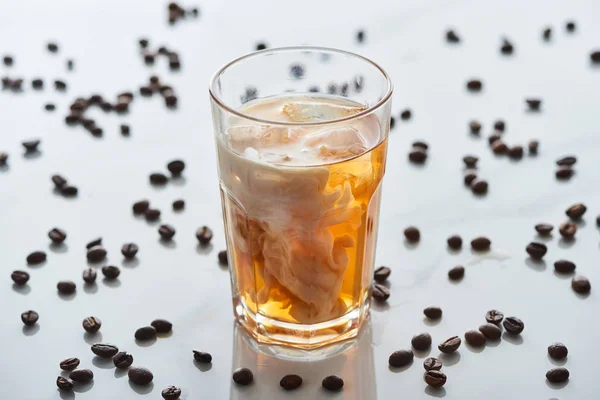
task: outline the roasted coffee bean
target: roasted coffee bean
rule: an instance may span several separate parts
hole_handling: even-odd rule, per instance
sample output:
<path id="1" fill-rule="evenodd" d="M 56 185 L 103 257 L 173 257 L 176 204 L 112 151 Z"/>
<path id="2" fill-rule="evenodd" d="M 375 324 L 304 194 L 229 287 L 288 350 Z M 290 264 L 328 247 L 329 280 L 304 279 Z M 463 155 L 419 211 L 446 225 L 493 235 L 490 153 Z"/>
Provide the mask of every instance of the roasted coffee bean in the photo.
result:
<path id="1" fill-rule="evenodd" d="M 113 363 L 115 367 L 121 369 L 125 369 L 131 366 L 134 360 L 132 355 L 126 352 L 119 352 L 114 355 L 113 359 Z"/>
<path id="2" fill-rule="evenodd" d="M 572 166 L 576 164 L 577 160 L 578 159 L 574 156 L 564 156 L 556 161 L 556 164 L 559 166 Z"/>
<path id="3" fill-rule="evenodd" d="M 388 288 L 380 284 L 376 283 L 372 285 L 371 290 L 371 295 L 376 301 L 381 302 L 387 301 L 390 295 L 390 292 Z"/>
<path id="4" fill-rule="evenodd" d="M 573 223 L 569 222 L 565 222 L 560 225 L 559 230 L 560 234 L 566 239 L 572 239 L 576 233 L 577 231 L 577 226 Z"/>
<path id="5" fill-rule="evenodd" d="M 576 266 L 573 262 L 566 260 L 561 260 L 563 259 L 556 261 L 554 264 L 555 270 L 560 273 L 571 273 L 575 270 Z"/>
<path id="6" fill-rule="evenodd" d="M 219 251 L 218 256 L 219 263 L 222 265 L 228 265 L 228 257 L 226 249 L 221 251 Z"/>
<path id="7" fill-rule="evenodd" d="M 590 58 L 592 63 L 597 64 L 595 63 L 600 63 L 600 51 L 594 51 L 590 53 Z"/>
<path id="8" fill-rule="evenodd" d="M 82 121 L 80 120 L 82 119 L 80 114 L 78 113 L 71 113 L 65 117 L 65 120 L 66 124 L 71 125 L 75 125 Z"/>
<path id="9" fill-rule="evenodd" d="M 155 328 L 158 333 L 167 333 L 171 331 L 172 329 L 172 323 L 164 319 L 154 319 L 156 320 L 152 321 L 151 326 Z"/>
<path id="10" fill-rule="evenodd" d="M 562 367 L 557 367 L 559 368 L 554 368 L 547 371 L 546 376 L 547 380 L 554 383 L 560 383 L 565 381 L 569 379 L 570 374 L 568 370 L 566 368 Z"/>
<path id="11" fill-rule="evenodd" d="M 114 355 L 118 353 L 118 347 L 108 344 L 107 344 L 96 343 L 91 346 L 91 351 L 98 356 L 105 358 L 110 358 L 114 356 Z"/>
<path id="12" fill-rule="evenodd" d="M 9 55 L 5 55 L 4 57 L 3 55 L 3 62 L 5 66 L 12 66 L 14 61 L 13 57 Z"/>
<path id="13" fill-rule="evenodd" d="M 156 338 L 157 330 L 152 326 L 146 326 L 136 330 L 135 335 L 135 339 L 143 341 L 152 339 Z"/>
<path id="14" fill-rule="evenodd" d="M 114 266 L 105 266 L 103 267 L 102 268 L 102 273 L 108 281 L 109 280 L 113 280 L 117 278 L 120 274 L 120 270 L 118 267 Z"/>
<path id="15" fill-rule="evenodd" d="M 448 339 L 447 339 L 438 345 L 438 349 L 443 353 L 445 354 L 449 354 L 454 352 L 460 347 L 461 343 L 461 340 L 459 336 L 454 336 Z"/>
<path id="16" fill-rule="evenodd" d="M 519 318 L 513 317 L 506 317 L 503 322 L 503 325 L 507 332 L 516 335 L 520 334 L 524 329 L 524 324 Z"/>
<path id="17" fill-rule="evenodd" d="M 68 358 L 63 360 L 62 360 L 59 365 L 62 370 L 69 371 L 76 369 L 79 365 L 81 361 L 77 358 Z"/>
<path id="18" fill-rule="evenodd" d="M 160 226 L 158 230 L 159 234 L 163 240 L 171 240 L 174 236 L 176 232 L 174 228 L 167 224 L 165 224 Z"/>
<path id="19" fill-rule="evenodd" d="M 193 353 L 194 359 L 200 363 L 204 363 L 205 364 L 213 362 L 212 361 L 212 357 L 210 353 L 193 350 Z"/>
<path id="20" fill-rule="evenodd" d="M 48 51 L 54 53 L 58 52 L 58 46 L 57 44 L 53 42 L 49 42 L 48 44 L 47 42 L 47 47 Z"/>
<path id="21" fill-rule="evenodd" d="M 57 283 L 57 290 L 62 294 L 71 294 L 75 292 L 76 290 L 76 285 L 74 282 L 70 281 L 61 281 Z"/>
<path id="22" fill-rule="evenodd" d="M 547 251 L 547 246 L 541 243 L 533 242 L 532 242 L 526 246 L 526 251 L 530 256 L 532 258 L 536 260 L 541 260 L 546 253 Z"/>
<path id="23" fill-rule="evenodd" d="M 491 241 L 488 238 L 484 237 L 477 237 L 471 241 L 471 246 L 473 250 L 478 251 L 485 251 L 489 250 L 491 245 Z"/>
<path id="24" fill-rule="evenodd" d="M 258 51 L 263 50 L 267 48 L 267 46 L 264 42 L 260 42 L 256 44 L 256 50 Z"/>
<path id="25" fill-rule="evenodd" d="M 149 40 L 145 38 L 140 38 L 138 41 L 140 47 L 144 49 L 145 48 L 147 48 L 149 44 Z"/>
<path id="26" fill-rule="evenodd" d="M 422 333 L 415 335 L 411 340 L 411 344 L 413 348 L 417 350 L 422 351 L 429 349 L 431 347 L 432 339 L 430 334 L 426 333 Z"/>
<path id="27" fill-rule="evenodd" d="M 442 368 L 442 361 L 436 358 L 431 357 L 424 360 L 423 365 L 424 369 L 427 371 L 435 370 L 438 371 Z"/>
<path id="28" fill-rule="evenodd" d="M 30 278 L 30 274 L 24 271 L 16 270 L 17 271 L 13 271 L 11 275 L 11 279 L 18 285 L 25 285 L 28 281 Z"/>
<path id="29" fill-rule="evenodd" d="M 196 235 L 197 239 L 201 245 L 207 245 L 211 240 L 213 236 L 213 232 L 210 228 L 206 226 L 203 226 L 197 230 Z"/>
<path id="30" fill-rule="evenodd" d="M 74 381 L 83 383 L 86 382 L 93 380 L 94 376 L 93 372 L 89 369 L 82 369 L 73 371 L 69 374 L 69 378 Z"/>
<path id="31" fill-rule="evenodd" d="M 102 238 L 100 237 L 91 241 L 86 244 L 86 249 L 90 249 L 93 247 L 102 245 Z"/>
<path id="32" fill-rule="evenodd" d="M 451 43 L 456 43 L 460 42 L 460 39 L 453 29 L 449 29 L 451 30 L 446 31 L 446 40 Z"/>
<path id="33" fill-rule="evenodd" d="M 546 223 L 542 223 L 535 225 L 535 229 L 541 237 L 542 236 L 549 236 L 552 231 L 554 227 L 550 224 Z"/>
<path id="34" fill-rule="evenodd" d="M 492 143 L 492 150 L 495 154 L 499 155 L 508 153 L 508 147 L 500 138 Z"/>
<path id="35" fill-rule="evenodd" d="M 146 368 L 142 367 L 133 367 L 129 369 L 128 374 L 129 379 L 134 383 L 138 385 L 147 385 L 151 383 L 153 379 L 153 375 L 151 371 Z"/>
<path id="36" fill-rule="evenodd" d="M 141 87 L 140 88 L 140 94 L 143 96 L 151 96 L 153 93 L 153 91 L 151 87 L 149 86 L 143 86 Z"/>
<path id="37" fill-rule="evenodd" d="M 573 21 L 567 21 L 565 26 L 567 31 L 570 32 L 574 32 L 576 27 L 575 22 Z"/>
<path id="38" fill-rule="evenodd" d="M 503 132 L 496 131 L 500 133 L 497 133 L 493 134 L 488 137 L 488 142 L 491 147 L 496 141 L 500 140 L 501 136 L 500 134 Z"/>
<path id="39" fill-rule="evenodd" d="M 178 98 L 174 95 L 165 95 L 165 103 L 167 107 L 175 107 L 177 104 Z"/>
<path id="40" fill-rule="evenodd" d="M 290 67 L 290 73 L 292 77 L 296 79 L 300 79 L 304 76 L 305 72 L 305 67 L 299 64 L 295 64 Z"/>
<path id="41" fill-rule="evenodd" d="M 473 120 L 469 122 L 469 128 L 471 133 L 474 134 L 478 135 L 480 133 L 482 126 L 483 125 L 479 122 L 475 120 Z"/>
<path id="42" fill-rule="evenodd" d="M 323 379 L 322 383 L 322 387 L 326 390 L 334 392 L 339 391 L 343 388 L 344 384 L 344 382 L 342 378 L 338 376 L 334 375 L 330 375 Z"/>
<path id="43" fill-rule="evenodd" d="M 129 111 L 129 103 L 125 102 L 119 102 L 113 106 L 114 110 L 118 113 L 120 114 L 125 113 Z"/>
<path id="44" fill-rule="evenodd" d="M 168 178 L 165 174 L 161 173 L 151 173 L 149 177 L 150 183 L 154 185 L 163 185 L 167 183 L 168 182 Z"/>
<path id="45" fill-rule="evenodd" d="M 64 186 L 61 190 L 61 193 L 66 196 L 74 196 L 78 194 L 78 189 L 76 188 L 78 187 L 66 185 L 68 186 Z"/>
<path id="46" fill-rule="evenodd" d="M 470 186 L 472 182 L 476 180 L 477 178 L 477 174 L 475 170 L 466 170 L 464 174 L 464 184 L 468 186 Z"/>
<path id="47" fill-rule="evenodd" d="M 508 150 L 508 154 L 511 159 L 517 160 L 522 158 L 524 154 L 524 150 L 522 146 L 513 146 Z"/>
<path id="48" fill-rule="evenodd" d="M 31 326 L 35 324 L 38 320 L 39 318 L 39 314 L 32 310 L 28 310 L 30 311 L 23 312 L 21 315 L 21 319 L 23 323 L 27 326 Z"/>
<path id="49" fill-rule="evenodd" d="M 87 256 L 87 260 L 91 262 L 100 262 L 104 260 L 106 258 L 107 252 L 101 245 L 96 245 L 89 248 L 88 249 L 86 256 Z"/>
<path id="50" fill-rule="evenodd" d="M 407 240 L 412 243 L 417 242 L 420 240 L 420 232 L 417 228 L 413 226 L 409 226 L 404 230 L 404 234 Z"/>
<path id="51" fill-rule="evenodd" d="M 409 152 L 409 160 L 414 163 L 421 164 L 425 162 L 427 158 L 427 153 L 423 150 L 419 148 L 416 149 Z"/>
<path id="52" fill-rule="evenodd" d="M 182 392 L 180 388 L 175 386 L 168 386 L 162 390 L 161 395 L 165 400 L 176 400 L 180 398 Z"/>
<path id="53" fill-rule="evenodd" d="M 247 368 L 237 368 L 233 373 L 232 378 L 235 383 L 239 385 L 245 386 L 250 384 L 253 380 L 253 374 L 251 370 Z"/>
<path id="54" fill-rule="evenodd" d="M 144 52 L 146 53 L 143 53 L 144 62 L 149 65 L 154 64 L 155 58 L 155 54 L 148 52 Z"/>
<path id="55" fill-rule="evenodd" d="M 533 98 L 527 98 L 529 99 L 525 99 L 525 101 L 528 106 L 530 111 L 539 111 L 541 104 L 541 99 Z"/>
<path id="56" fill-rule="evenodd" d="M 566 215 L 573 220 L 578 220 L 584 215 L 587 210 L 587 208 L 584 204 L 580 203 L 573 205 L 566 210 Z"/>
<path id="57" fill-rule="evenodd" d="M 390 129 L 394 129 L 395 125 L 395 118 L 396 117 L 392 116 L 390 118 Z M 318 92 L 318 87 L 315 87 L 316 91 L 312 90 L 312 92 Z M 313 88 L 311 86 L 311 89 L 313 89 Z M 311 91 L 310 89 L 309 91 Z"/>
<path id="58" fill-rule="evenodd" d="M 459 265 L 452 268 L 448 271 L 448 275 L 449 279 L 454 281 L 459 280 L 461 280 L 464 276 L 465 272 L 465 268 L 464 267 Z"/>
<path id="59" fill-rule="evenodd" d="M 97 318 L 92 316 L 87 318 L 83 320 L 82 325 L 85 331 L 86 331 L 90 333 L 94 333 L 98 332 L 102 325 L 101 320 Z"/>
<path id="60" fill-rule="evenodd" d="M 478 328 L 481 333 L 488 339 L 492 340 L 496 340 L 500 339 L 502 332 L 500 328 L 496 325 L 492 323 L 489 323 L 482 325 Z"/>
<path id="61" fill-rule="evenodd" d="M 133 213 L 136 214 L 141 214 L 148 210 L 150 204 L 148 200 L 141 200 L 136 202 L 135 202 L 132 207 Z"/>
<path id="62" fill-rule="evenodd" d="M 135 257 L 139 250 L 139 247 L 134 243 L 127 243 L 122 246 L 121 251 L 121 252 L 126 259 L 131 259 Z"/>
<path id="63" fill-rule="evenodd" d="M 45 252 L 41 251 L 34 251 L 27 256 L 26 260 L 28 264 L 33 265 L 39 264 L 45 262 L 47 257 Z"/>
<path id="64" fill-rule="evenodd" d="M 84 282 L 88 284 L 92 284 L 95 283 L 97 277 L 97 273 L 94 269 L 90 268 L 83 270 L 83 278 Z"/>
<path id="65" fill-rule="evenodd" d="M 185 202 L 183 199 L 179 199 L 174 201 L 173 200 L 172 207 L 174 211 L 180 211 L 184 209 L 185 207 Z"/>
<path id="66" fill-rule="evenodd" d="M 395 368 L 399 368 L 405 366 L 409 364 L 413 361 L 414 354 L 411 350 L 407 349 L 405 350 L 399 350 L 392 353 L 389 357 L 388 361 L 390 366 Z"/>
<path id="67" fill-rule="evenodd" d="M 356 33 L 356 38 L 357 42 L 361 43 L 364 42 L 365 36 L 365 31 L 363 30 L 358 30 Z"/>
<path id="68" fill-rule="evenodd" d="M 483 333 L 478 330 L 469 330 L 464 335 L 466 342 L 472 346 L 476 347 L 480 347 L 484 345 L 486 341 L 486 337 Z"/>
<path id="69" fill-rule="evenodd" d="M 481 80 L 475 79 L 474 79 L 467 81 L 467 82 L 466 86 L 469 91 L 476 92 L 480 91 L 482 88 L 482 84 Z"/>
<path id="70" fill-rule="evenodd" d="M 5 166 L 6 166 L 8 158 L 9 157 L 8 154 L 4 152 L 0 152 L 0 167 Z"/>
<path id="71" fill-rule="evenodd" d="M 64 81 L 60 80 L 55 80 L 54 83 L 55 89 L 59 91 L 63 91 L 66 90 L 67 86 L 67 85 Z"/>
<path id="72" fill-rule="evenodd" d="M 547 41 L 551 38 L 552 31 L 551 27 L 546 27 L 548 28 L 544 28 L 542 35 L 543 39 Z"/>
<path id="73" fill-rule="evenodd" d="M 494 123 L 494 129 L 501 132 L 504 132 L 506 128 L 506 124 L 505 121 L 501 120 L 496 120 Z"/>
<path id="74" fill-rule="evenodd" d="M 426 383 L 430 386 L 435 388 L 439 388 L 443 386 L 446 382 L 447 378 L 445 374 L 439 371 L 435 370 L 430 370 L 425 373 L 424 378 Z"/>
<path id="75" fill-rule="evenodd" d="M 73 70 L 74 66 L 74 60 L 70 59 L 67 59 L 66 65 L 68 70 L 71 71 Z"/>
<path id="76" fill-rule="evenodd" d="M 38 147 L 41 141 L 39 140 L 31 140 L 27 141 L 23 141 L 22 144 L 25 149 L 27 153 L 32 153 L 38 151 Z"/>
<path id="77" fill-rule="evenodd" d="M 63 243 L 67 236 L 66 232 L 58 228 L 53 228 L 48 234 L 49 238 L 55 243 L 58 244 Z"/>
<path id="78" fill-rule="evenodd" d="M 62 391 L 67 391 L 69 392 L 73 390 L 74 385 L 73 381 L 67 378 L 60 376 L 58 376 L 56 382 L 57 387 Z"/>
<path id="79" fill-rule="evenodd" d="M 556 170 L 555 174 L 556 178 L 562 180 L 568 179 L 572 177 L 575 171 L 569 166 L 561 166 Z"/>
<path id="80" fill-rule="evenodd" d="M 291 374 L 283 377 L 280 381 L 280 385 L 284 390 L 289 391 L 294 390 L 298 388 L 302 385 L 303 381 L 302 377 L 299 376 L 299 375 Z"/>
<path id="81" fill-rule="evenodd" d="M 128 136 L 130 133 L 130 126 L 126 124 L 121 124 L 120 127 L 120 133 L 125 136 Z"/>
<path id="82" fill-rule="evenodd" d="M 447 240 L 448 247 L 450 247 L 452 249 L 457 250 L 461 248 L 462 246 L 462 238 L 458 235 L 451 235 Z"/>
<path id="83" fill-rule="evenodd" d="M 426 142 L 422 141 L 416 141 L 412 143 L 413 148 L 420 148 L 425 151 L 428 150 L 429 146 Z"/>
<path id="84" fill-rule="evenodd" d="M 408 120 L 412 117 L 412 113 L 410 109 L 404 109 L 400 114 L 400 118 L 403 120 Z"/>
<path id="85" fill-rule="evenodd" d="M 500 311 L 492 309 L 486 312 L 485 318 L 488 323 L 499 324 L 501 323 L 504 318 L 504 314 Z"/>
<path id="86" fill-rule="evenodd" d="M 596 223 L 598 227 L 599 226 L 600 228 L 600 215 L 598 215 L 596 219 Z"/>
<path id="87" fill-rule="evenodd" d="M 431 306 L 424 309 L 423 312 L 426 317 L 430 319 L 438 319 L 442 317 L 442 309 L 438 307 L 432 306 Z"/>
<path id="88" fill-rule="evenodd" d="M 46 103 L 44 107 L 46 111 L 54 111 L 56 108 L 56 106 L 52 103 Z"/>
<path id="89" fill-rule="evenodd" d="M 509 55 L 513 53 L 514 47 L 507 39 L 503 39 L 503 42 L 500 49 L 502 54 L 507 55 Z"/>
<path id="90" fill-rule="evenodd" d="M 573 290 L 578 293 L 583 294 L 589 293 L 591 289 L 591 285 L 589 281 L 586 277 L 582 276 L 576 276 L 571 280 L 571 285 Z"/>
<path id="91" fill-rule="evenodd" d="M 568 349 L 563 343 L 557 342 L 548 346 L 548 354 L 554 359 L 558 360 L 566 358 L 568 354 Z"/>
<path id="92" fill-rule="evenodd" d="M 536 155 L 538 152 L 539 146 L 539 142 L 536 140 L 530 140 L 528 144 L 529 153 L 532 155 Z"/>
<path id="93" fill-rule="evenodd" d="M 468 156 L 463 157 L 463 162 L 464 162 L 466 167 L 471 168 L 476 168 L 477 163 L 479 159 L 475 156 L 468 155 Z"/>
<path id="94" fill-rule="evenodd" d="M 487 181 L 478 179 L 475 179 L 475 180 L 471 182 L 471 189 L 474 194 L 481 195 L 486 194 L 488 190 L 489 185 Z"/>
<path id="95" fill-rule="evenodd" d="M 385 266 L 382 266 L 377 268 L 374 272 L 374 280 L 379 283 L 383 283 L 387 280 L 391 273 L 391 269 L 390 268 Z"/>

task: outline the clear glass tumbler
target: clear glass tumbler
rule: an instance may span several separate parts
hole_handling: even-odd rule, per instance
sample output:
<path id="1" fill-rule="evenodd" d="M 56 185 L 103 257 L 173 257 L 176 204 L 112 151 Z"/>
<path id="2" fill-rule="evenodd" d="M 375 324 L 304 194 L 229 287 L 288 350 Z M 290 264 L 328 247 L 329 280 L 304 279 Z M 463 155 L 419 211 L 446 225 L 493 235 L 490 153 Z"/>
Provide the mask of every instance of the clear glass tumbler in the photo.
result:
<path id="1" fill-rule="evenodd" d="M 234 313 L 241 325 L 260 342 L 286 345 L 306 349 L 315 348 L 356 336 L 368 314 L 382 182 L 384 176 L 390 117 L 392 85 L 389 77 L 381 67 L 362 56 L 339 50 L 314 47 L 292 47 L 259 51 L 234 60 L 217 71 L 209 84 L 218 157 L 218 169 L 232 286 Z"/>

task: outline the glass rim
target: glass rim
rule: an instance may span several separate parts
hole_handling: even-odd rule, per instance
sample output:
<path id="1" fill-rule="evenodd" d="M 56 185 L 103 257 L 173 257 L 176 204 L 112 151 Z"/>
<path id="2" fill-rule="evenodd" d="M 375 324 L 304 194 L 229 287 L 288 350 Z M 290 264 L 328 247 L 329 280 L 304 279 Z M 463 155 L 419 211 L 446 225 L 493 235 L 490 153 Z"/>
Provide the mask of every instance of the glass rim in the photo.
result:
<path id="1" fill-rule="evenodd" d="M 285 47 L 270 48 L 249 53 L 235 59 L 225 64 L 218 69 L 211 78 L 209 84 L 209 93 L 212 99 L 219 107 L 236 116 L 244 119 L 263 124 L 286 126 L 320 126 L 334 124 L 360 118 L 370 114 L 385 104 L 391 97 L 393 90 L 393 85 L 390 77 L 386 71 L 379 65 L 368 58 L 353 52 L 332 48 L 317 46 L 289 46 Z M 375 67 L 382 74 L 385 79 L 387 84 L 385 94 L 378 102 L 355 114 L 341 118 L 326 121 L 304 122 L 296 122 L 274 121 L 255 117 L 239 111 L 229 106 L 219 98 L 216 92 L 216 86 L 219 79 L 224 72 L 230 67 L 244 60 L 270 53 L 284 52 L 285 51 L 314 51 L 334 53 L 354 57 L 362 60 Z"/>

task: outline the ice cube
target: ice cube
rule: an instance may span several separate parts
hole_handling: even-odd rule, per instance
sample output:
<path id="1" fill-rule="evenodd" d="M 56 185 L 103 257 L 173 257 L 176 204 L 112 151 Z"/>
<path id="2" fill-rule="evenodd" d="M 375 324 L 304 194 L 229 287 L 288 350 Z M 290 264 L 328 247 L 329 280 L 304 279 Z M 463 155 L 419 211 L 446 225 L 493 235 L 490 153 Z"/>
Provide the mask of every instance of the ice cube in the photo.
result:
<path id="1" fill-rule="evenodd" d="M 353 157 L 363 153 L 368 149 L 359 131 L 352 127 L 342 127 L 316 132 L 305 136 L 304 145 L 312 149 L 318 158 L 325 161 L 336 160 L 340 160 Z"/>
<path id="2" fill-rule="evenodd" d="M 284 105 L 282 111 L 292 122 L 315 122 L 333 120 L 342 118 L 356 114 L 366 109 L 364 106 L 350 106 L 337 104 L 330 102 L 321 102 L 315 100 L 308 102 L 304 102 L 298 101 Z"/>
<path id="3" fill-rule="evenodd" d="M 292 129 L 281 127 L 276 127 L 256 124 L 258 125 L 251 125 L 235 126 L 228 129 L 225 137 L 227 142 L 232 150 L 239 154 L 243 154 L 247 148 L 254 148 L 261 154 L 261 149 L 270 148 L 286 145 L 290 145 L 299 141 L 303 131 L 299 129 Z"/>

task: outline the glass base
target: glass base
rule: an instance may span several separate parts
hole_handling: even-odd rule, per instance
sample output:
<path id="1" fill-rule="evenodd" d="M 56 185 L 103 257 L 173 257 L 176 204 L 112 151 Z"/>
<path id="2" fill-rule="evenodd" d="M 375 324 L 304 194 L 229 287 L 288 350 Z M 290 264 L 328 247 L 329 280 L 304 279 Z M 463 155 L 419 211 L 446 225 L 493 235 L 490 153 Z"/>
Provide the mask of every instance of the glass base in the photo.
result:
<path id="1" fill-rule="evenodd" d="M 284 322 L 268 318 L 260 314 L 256 314 L 246 307 L 241 298 L 233 298 L 234 314 L 238 322 L 244 327 L 246 331 L 260 343 L 287 346 L 299 349 L 311 350 L 340 342 L 356 337 L 363 324 L 368 317 L 370 304 L 369 300 L 365 299 L 360 306 L 353 309 L 336 319 L 321 323 L 308 325 Z"/>

